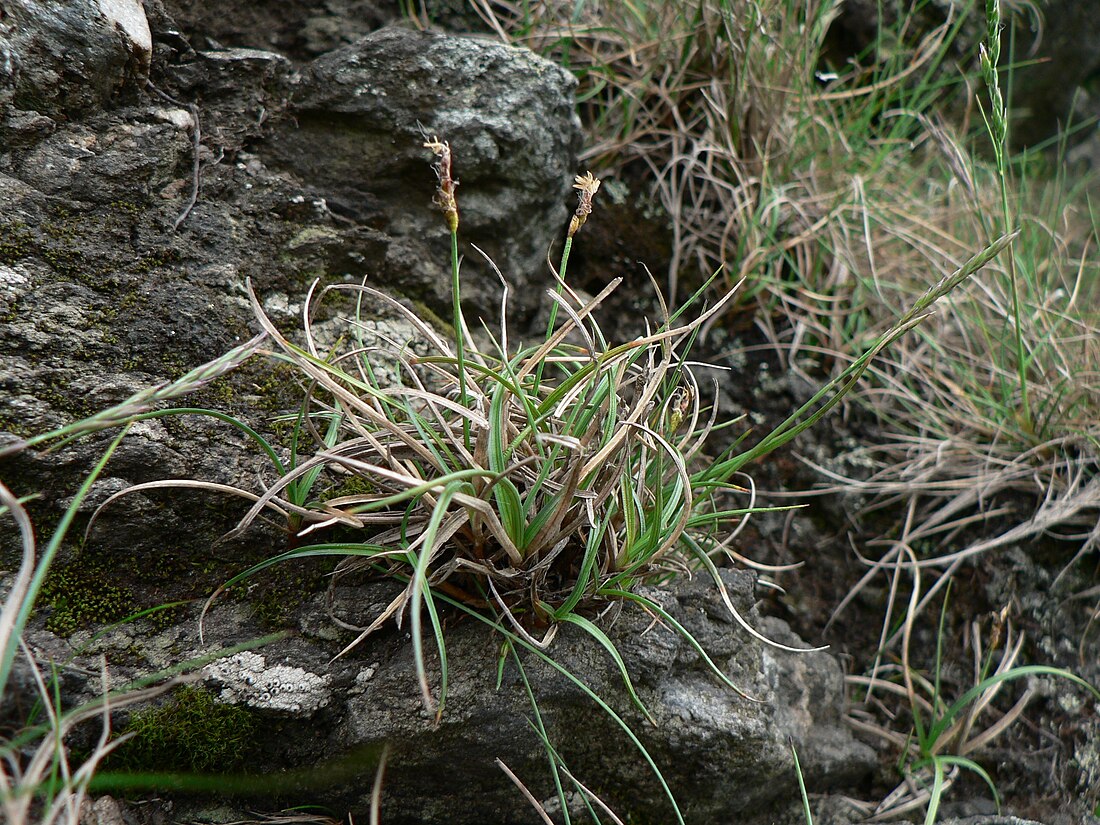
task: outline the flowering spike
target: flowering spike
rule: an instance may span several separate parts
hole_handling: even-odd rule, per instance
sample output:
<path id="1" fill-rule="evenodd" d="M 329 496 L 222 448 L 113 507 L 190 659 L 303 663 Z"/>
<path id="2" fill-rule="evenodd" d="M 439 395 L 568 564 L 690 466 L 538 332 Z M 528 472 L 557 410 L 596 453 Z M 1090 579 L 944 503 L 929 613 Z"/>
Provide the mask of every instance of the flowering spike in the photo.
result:
<path id="1" fill-rule="evenodd" d="M 434 137 L 425 143 L 423 147 L 431 149 L 437 158 L 434 167 L 438 182 L 437 194 L 434 201 L 444 213 L 449 230 L 454 234 L 457 230 L 459 221 L 455 191 L 459 181 L 454 180 L 452 173 L 452 157 L 449 143 L 445 141 L 440 141 L 438 137 Z"/>
<path id="2" fill-rule="evenodd" d="M 579 202 L 569 226 L 568 237 L 572 238 L 585 222 L 588 216 L 592 211 L 592 200 L 599 188 L 601 181 L 589 172 L 582 176 L 576 176 L 573 187 L 579 191 L 578 196 Z"/>

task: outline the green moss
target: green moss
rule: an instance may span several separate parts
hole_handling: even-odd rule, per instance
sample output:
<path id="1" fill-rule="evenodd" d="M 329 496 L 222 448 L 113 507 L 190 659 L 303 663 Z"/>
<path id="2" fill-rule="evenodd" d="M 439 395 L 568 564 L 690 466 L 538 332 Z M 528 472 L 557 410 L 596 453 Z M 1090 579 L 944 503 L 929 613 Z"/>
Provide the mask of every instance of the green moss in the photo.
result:
<path id="1" fill-rule="evenodd" d="M 120 200 L 115 200 L 108 205 L 117 213 L 121 213 L 132 219 L 139 218 L 141 211 L 141 206 L 132 202 Z"/>
<path id="2" fill-rule="evenodd" d="M 0 225 L 0 263 L 7 264 L 12 264 L 27 256 L 31 247 L 32 237 L 22 222 L 11 222 Z"/>
<path id="3" fill-rule="evenodd" d="M 26 439 L 38 434 L 34 429 L 22 422 L 13 420 L 6 417 L 0 416 L 0 432 L 6 432 L 22 438 Z"/>
<path id="4" fill-rule="evenodd" d="M 92 416 L 97 410 L 84 394 L 74 392 L 66 385 L 55 379 L 49 378 L 44 386 L 34 389 L 36 399 L 57 411 L 65 413 L 77 420 Z M 87 357 L 85 352 L 81 349 L 73 347 L 68 351 L 68 355 L 75 360 L 80 360 Z"/>
<path id="5" fill-rule="evenodd" d="M 377 486 L 364 476 L 352 474 L 345 477 L 338 483 L 322 491 L 319 496 L 321 501 L 325 501 L 346 496 L 365 494 L 371 494 L 377 491 Z"/>
<path id="6" fill-rule="evenodd" d="M 20 302 L 18 298 L 14 298 L 10 302 L 8 310 L 2 314 L 0 314 L 0 323 L 7 324 L 15 322 L 19 315 L 19 304 Z"/>
<path id="7" fill-rule="evenodd" d="M 293 367 L 284 363 L 258 360 L 244 365 L 231 374 L 218 379 L 192 398 L 192 405 L 210 407 L 226 413 L 240 415 L 255 425 L 258 412 L 267 416 L 266 429 L 270 433 L 272 442 L 289 448 L 294 424 L 293 420 L 286 418 L 300 407 L 302 392 Z M 249 447 L 258 450 L 257 444 Z"/>
<path id="8" fill-rule="evenodd" d="M 155 252 L 142 255 L 133 266 L 132 269 L 135 273 L 145 275 L 152 273 L 156 270 L 180 261 L 180 254 L 171 248 L 163 248 Z"/>
<path id="9" fill-rule="evenodd" d="M 42 602 L 52 609 L 46 621 L 46 628 L 60 636 L 68 636 L 78 630 L 91 625 L 102 625 L 120 621 L 136 611 L 133 596 L 129 590 L 109 583 L 111 577 L 108 571 L 92 566 L 81 566 L 78 562 L 53 569 L 45 580 L 41 593 Z"/>
<path id="10" fill-rule="evenodd" d="M 119 734 L 133 734 L 132 738 L 120 746 L 107 762 L 108 768 L 141 771 L 225 772 L 239 768 L 249 756 L 257 725 L 253 713 L 241 707 L 219 703 L 209 691 L 199 687 L 185 686 L 176 691 L 168 704 L 135 713 Z"/>
<path id="11" fill-rule="evenodd" d="M 271 570 L 264 576 L 257 576 L 251 585 L 240 589 L 237 595 L 251 605 L 254 617 L 265 627 L 273 630 L 284 629 L 293 625 L 300 607 L 314 594 L 324 589 L 326 576 L 334 567 L 336 562 L 332 558 L 322 559 L 307 559 L 293 565 L 281 565 Z"/>
<path id="12" fill-rule="evenodd" d="M 72 215 L 64 207 L 56 206 L 50 210 L 50 218 L 33 227 L 19 221 L 0 223 L 0 263 L 12 264 L 22 259 L 35 258 L 47 264 L 55 274 L 68 281 L 82 284 L 94 290 L 102 290 L 107 279 L 115 273 L 116 267 L 105 261 L 96 259 L 97 243 L 105 228 L 103 224 L 95 224 L 86 216 Z"/>

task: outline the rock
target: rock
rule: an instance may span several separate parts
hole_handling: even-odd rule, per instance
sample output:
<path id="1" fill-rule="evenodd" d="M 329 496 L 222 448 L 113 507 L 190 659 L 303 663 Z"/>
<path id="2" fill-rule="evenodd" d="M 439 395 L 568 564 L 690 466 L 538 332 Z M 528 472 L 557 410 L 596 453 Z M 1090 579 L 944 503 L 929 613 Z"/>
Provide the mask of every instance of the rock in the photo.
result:
<path id="1" fill-rule="evenodd" d="M 561 670 L 575 674 L 629 725 L 646 747 L 676 797 L 687 822 L 768 822 L 799 793 L 787 737 L 794 740 L 806 779 L 814 793 L 865 779 L 876 763 L 871 749 L 855 741 L 841 719 L 842 677 L 837 661 L 826 652 L 788 654 L 768 651 L 735 624 L 710 583 L 695 577 L 644 591 L 689 630 L 727 676 L 756 702 L 745 699 L 717 680 L 687 641 L 633 605 L 598 621 L 620 651 L 637 692 L 657 724 L 650 724 L 630 699 L 610 654 L 578 627 L 564 626 L 546 652 L 557 667 L 522 649 L 519 655 L 550 739 L 573 774 L 625 817 L 648 822 L 673 822 L 672 808 L 648 765 L 623 729 Z M 534 714 L 514 659 L 507 655 L 497 686 L 501 637 L 485 625 L 444 608 L 449 681 L 447 701 L 439 720 L 421 705 L 408 634 L 388 626 L 341 658 L 332 658 L 351 637 L 307 633 L 211 664 L 202 672 L 207 686 L 224 701 L 248 704 L 258 720 L 252 767 L 261 772 L 286 771 L 286 804 L 319 803 L 363 821 L 369 818 L 371 787 L 378 753 L 386 742 L 392 747 L 383 785 L 382 814 L 386 823 L 448 822 L 452 825 L 532 821 L 533 811 L 494 761 L 501 758 L 542 801 L 554 798 L 544 750 L 530 724 Z M 184 624 L 153 635 L 128 627 L 109 631 L 82 653 L 144 658 L 149 664 L 129 676 L 157 668 L 169 647 L 183 660 L 261 635 L 244 606 L 223 598 L 206 617 L 206 648 L 199 648 L 194 608 Z M 390 581 L 337 587 L 332 610 L 343 619 L 358 622 L 374 617 L 399 587 Z M 762 620 L 752 608 L 754 576 L 744 572 L 722 572 L 734 603 L 748 618 L 785 643 L 802 644 L 777 620 Z M 439 667 L 431 637 L 425 638 L 430 682 L 438 695 Z M 326 608 L 320 599 L 302 614 L 303 627 L 322 624 Z M 38 648 L 49 635 L 38 632 Z"/>
<path id="2" fill-rule="evenodd" d="M 235 0 L 232 14 L 226 14 L 221 4 L 189 0 L 164 0 L 165 10 L 178 25 L 179 31 L 201 50 L 227 47 L 274 50 L 296 59 L 308 59 L 353 41 L 400 17 L 401 13 L 397 3 L 375 0 L 285 0 L 275 5 L 265 0 Z"/>
<path id="3" fill-rule="evenodd" d="M 0 138 L 0 430 L 26 437 L 91 414 L 151 384 L 177 376 L 252 336 L 243 283 L 250 276 L 279 323 L 295 326 L 301 301 L 311 281 L 371 280 L 429 315 L 450 313 L 449 256 L 441 218 L 432 203 L 434 178 L 414 122 L 420 117 L 461 131 L 510 170 L 536 180 L 545 191 L 525 193 L 520 186 L 502 186 L 502 197 L 524 216 L 477 215 L 490 204 L 491 184 L 471 176 L 463 226 L 503 237 L 504 258 L 535 267 L 522 277 L 543 278 L 545 249 L 565 214 L 560 195 L 570 186 L 577 133 L 567 74 L 523 52 L 451 37 L 424 36 L 443 67 L 465 55 L 462 95 L 408 98 L 404 113 L 394 98 L 383 111 L 410 141 L 393 154 L 403 173 L 386 181 L 375 201 L 394 213 L 389 224 L 355 203 L 339 215 L 346 176 L 354 186 L 374 187 L 357 169 L 361 161 L 355 142 L 365 113 L 349 117 L 345 144 L 334 133 L 323 157 L 309 141 L 289 147 L 294 129 L 284 112 L 293 91 L 314 100 L 321 92 L 282 54 L 240 47 L 199 52 L 183 47 L 161 48 L 179 33 L 159 3 L 150 4 L 158 55 L 152 66 L 153 80 L 179 103 L 155 95 L 114 100 L 81 77 L 59 74 L 48 81 L 58 98 L 25 99 L 42 110 L 8 111 L 6 140 Z M 206 418 L 174 419 L 129 439 L 112 462 L 110 485 L 175 477 L 197 477 L 250 487 L 270 469 L 235 432 Z M 136 557 L 164 557 L 163 530 L 173 523 L 195 524 L 193 530 L 174 530 L 170 550 L 180 564 L 191 554 L 202 558 L 241 512 L 233 500 L 221 498 L 213 508 L 203 495 L 153 492 L 124 501 L 105 514 L 85 555 Z M 65 455 L 27 455 L 5 462 L 0 477 L 23 493 L 47 492 L 38 513 L 50 523 L 107 444 L 100 438 L 74 444 Z M 258 366 L 190 401 L 238 415 L 271 435 L 269 419 L 297 404 L 297 387 Z M 19 18 L 18 38 L 4 40 L 4 49 L 52 43 L 59 24 L 43 4 L 17 4 L 5 24 Z M 383 66 L 412 59 L 411 33 L 390 33 L 356 51 Z M 473 307 L 495 307 L 500 293 L 496 277 L 470 263 L 466 270 Z M 201 124 L 201 185 L 197 205 L 174 232 L 192 189 L 195 119 Z M 507 134 L 494 101 L 498 96 L 514 108 L 522 128 Z M 531 311 L 539 292 L 513 290 L 518 316 Z M 116 2 L 109 18 L 133 33 L 136 21 Z M 374 173 L 384 168 L 387 140 L 375 146 Z M 69 4 L 57 14 L 71 23 L 86 4 Z M 343 79 L 340 54 L 324 63 Z M 386 323 L 384 311 L 366 304 L 365 313 Z"/>
<path id="4" fill-rule="evenodd" d="M 125 825 L 126 821 L 118 801 L 108 795 L 94 799 L 85 799 L 80 812 L 79 825 Z"/>
<path id="5" fill-rule="evenodd" d="M 9 106 L 43 115 L 73 115 L 104 105 L 125 84 L 140 86 L 148 75 L 152 44 L 149 26 L 139 0 L 79 0 L 63 3 L 44 3 L 33 0 L 6 0 L 0 25 L 0 114 Z"/>
<path id="6" fill-rule="evenodd" d="M 454 154 L 462 237 L 486 250 L 517 290 L 546 282 L 546 250 L 563 231 L 567 214 L 564 203 L 571 186 L 581 131 L 572 104 L 573 76 L 526 50 L 484 41 L 388 27 L 315 60 L 305 69 L 293 95 L 289 119 L 273 126 L 272 143 L 280 165 L 313 185 L 335 212 L 405 241 L 393 261 L 428 288 L 449 283 L 449 238 L 441 215 L 422 209 L 423 200 L 409 197 L 432 181 L 423 142 L 431 134 L 450 142 Z M 479 273 L 464 295 L 482 307 L 494 306 L 499 289 L 497 279 L 475 258 L 466 265 Z"/>

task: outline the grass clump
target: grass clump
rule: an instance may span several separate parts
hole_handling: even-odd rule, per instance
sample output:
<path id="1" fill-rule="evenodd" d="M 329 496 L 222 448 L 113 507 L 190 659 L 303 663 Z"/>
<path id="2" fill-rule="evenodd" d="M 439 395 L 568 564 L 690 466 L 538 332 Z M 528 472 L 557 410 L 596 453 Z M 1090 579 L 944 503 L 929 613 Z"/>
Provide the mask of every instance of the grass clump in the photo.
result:
<path id="1" fill-rule="evenodd" d="M 386 619 L 409 611 L 424 704 L 441 709 L 446 695 L 446 674 L 436 696 L 428 686 L 421 647 L 422 623 L 430 623 L 443 662 L 446 656 L 438 611 L 439 595 L 495 615 L 527 644 L 544 650 L 561 623 L 579 625 L 611 648 L 602 632 L 584 616 L 629 593 L 638 582 L 663 580 L 681 570 L 692 556 L 707 559 L 716 531 L 750 511 L 727 503 L 743 493 L 723 479 L 692 475 L 717 412 L 706 415 L 684 351 L 704 321 L 722 309 L 723 301 L 688 322 L 679 309 L 648 334 L 627 344 L 610 345 L 593 314 L 619 279 L 590 301 L 581 300 L 565 280 L 569 243 L 589 212 L 599 182 L 590 175 L 577 177 L 579 203 L 551 299 L 564 320 L 535 345 L 508 346 L 506 286 L 500 333 L 485 332 L 482 346 L 466 324 L 459 299 L 458 224 L 449 145 L 437 140 L 427 144 L 437 156 L 438 196 L 451 234 L 455 337 L 446 341 L 414 313 L 371 287 L 337 284 L 310 296 L 302 347 L 290 341 L 269 320 L 254 295 L 254 307 L 263 329 L 311 385 L 301 420 L 304 439 L 311 436 L 318 452 L 298 464 L 260 496 L 240 525 L 242 530 L 266 507 L 295 512 L 302 537 L 339 524 L 365 533 L 364 541 L 306 544 L 249 570 L 243 576 L 289 558 L 331 554 L 347 556 L 336 575 L 367 567 L 407 580 L 406 591 L 356 639 L 357 643 Z M 409 323 L 431 353 L 420 357 L 389 341 L 367 338 L 361 312 L 348 319 L 349 332 L 322 351 L 310 323 L 319 302 L 335 291 L 382 303 Z M 284 493 L 320 469 L 360 479 L 361 491 L 298 507 Z M 374 377 L 381 359 L 396 359 L 399 385 L 384 385 Z"/>
<path id="2" fill-rule="evenodd" d="M 607 650 L 633 703 L 649 717 L 618 651 L 596 620 L 604 608 L 633 601 L 685 636 L 722 683 L 740 693 L 684 628 L 636 588 L 698 569 L 712 579 L 733 619 L 752 637 L 772 645 L 733 607 L 718 565 L 745 560 L 729 548 L 741 522 L 758 511 L 743 469 L 821 420 L 860 379 L 877 353 L 924 319 L 930 307 L 1000 253 L 1013 237 L 1002 237 L 934 285 L 839 375 L 765 437 L 751 444 L 741 439 L 719 454 L 708 453 L 709 435 L 720 426 L 718 408 L 706 405 L 688 353 L 703 326 L 728 308 L 733 290 L 704 307 L 713 278 L 674 311 L 661 302 L 662 314 L 642 335 L 625 342 L 610 342 L 597 318 L 600 306 L 621 282 L 616 277 L 592 298 L 584 298 L 569 284 L 569 250 L 592 209 L 600 181 L 590 173 L 576 178 L 578 204 L 548 296 L 552 310 L 546 334 L 534 343 L 511 343 L 508 325 L 508 287 L 502 276 L 501 326 L 474 332 L 463 316 L 454 158 L 448 143 L 434 138 L 425 144 L 435 157 L 437 196 L 451 239 L 453 337 L 444 337 L 409 308 L 365 284 L 337 284 L 309 290 L 298 344 L 272 323 L 249 284 L 255 316 L 280 360 L 297 370 L 306 393 L 294 427 L 290 461 L 264 446 L 280 476 L 259 493 L 196 481 L 186 485 L 240 494 L 254 503 L 233 533 L 245 530 L 266 511 L 288 519 L 290 547 L 226 582 L 228 588 L 276 564 L 310 557 L 341 556 L 333 580 L 364 569 L 403 582 L 406 587 L 367 626 L 345 626 L 357 633 L 344 654 L 387 622 L 408 620 L 423 705 L 441 716 L 449 689 L 443 611 L 456 609 L 495 628 L 512 652 L 522 649 L 563 673 L 611 715 L 657 773 L 658 769 L 634 733 L 609 705 L 547 653 L 559 627 L 576 626 Z M 325 299 L 351 295 L 354 308 L 339 334 L 312 323 Z M 404 344 L 384 334 L 367 314 L 371 304 L 400 319 L 412 332 Z M 424 647 L 429 636 L 439 656 L 439 682 L 429 681 Z M 559 790 L 567 773 L 542 730 Z M 340 539 L 327 540 L 326 532 L 337 528 Z"/>
<path id="3" fill-rule="evenodd" d="M 1069 671 L 1047 666 L 1017 664 L 1024 645 L 1024 635 L 1013 630 L 1007 607 L 983 620 L 974 619 L 968 628 L 967 645 L 972 661 L 968 680 L 948 677 L 946 613 L 948 604 L 945 596 L 935 640 L 935 655 L 930 669 L 923 671 L 911 660 L 911 645 L 920 594 L 920 571 L 915 571 L 910 610 L 905 618 L 900 658 L 867 677 L 848 676 L 849 684 L 858 686 L 863 695 L 854 707 L 850 720 L 855 727 L 882 740 L 898 752 L 899 785 L 877 806 L 866 805 L 864 812 L 876 820 L 896 818 L 923 808 L 926 812 L 925 825 L 934 825 L 942 799 L 964 770 L 979 777 L 990 790 L 999 809 L 1000 801 L 995 782 L 976 757 L 980 750 L 1010 729 L 1040 692 L 1034 679 L 1048 677 L 1069 681 L 1100 699 L 1100 690 Z M 1024 684 L 1008 711 L 997 711 L 994 701 L 1016 681 Z"/>
<path id="4" fill-rule="evenodd" d="M 842 8 L 838 2 L 791 3 L 786 0 L 701 0 L 685 3 L 539 3 L 479 0 L 474 4 L 503 40 L 523 43 L 569 66 L 580 81 L 581 113 L 590 134 L 585 160 L 624 171 L 652 188 L 673 221 L 675 247 L 668 275 L 669 289 L 681 292 L 724 264 L 730 281 L 747 278 L 741 297 L 756 303 L 755 325 L 784 368 L 812 382 L 823 373 L 838 374 L 907 312 L 930 280 L 948 273 L 990 240 L 1015 233 L 1010 251 L 991 262 L 985 276 L 960 285 L 938 311 L 869 368 L 878 380 L 848 395 L 871 419 L 851 464 L 870 471 L 854 478 L 821 466 L 822 493 L 859 491 L 878 532 L 855 550 L 869 565 L 836 610 L 841 613 L 873 582 L 890 588 L 878 647 L 868 653 L 870 679 L 883 659 L 897 660 L 905 626 L 943 594 L 953 577 L 1001 548 L 1061 541 L 1068 567 L 1100 548 L 1100 267 L 1095 256 L 1100 228 L 1088 191 L 1096 180 L 1067 170 L 1063 143 L 1049 165 L 1039 149 L 1012 154 L 1011 92 L 1017 60 L 1001 43 L 1002 32 L 1025 7 L 995 0 L 953 5 L 945 20 L 930 3 L 890 4 L 895 20 L 880 6 L 877 38 L 865 52 L 837 60 L 828 31 Z M 919 599 L 906 605 L 898 581 L 917 572 L 927 577 Z M 946 94 L 953 96 L 958 124 L 943 117 Z M 971 50 L 959 36 L 985 32 Z M 726 318 L 707 324 L 720 333 Z"/>

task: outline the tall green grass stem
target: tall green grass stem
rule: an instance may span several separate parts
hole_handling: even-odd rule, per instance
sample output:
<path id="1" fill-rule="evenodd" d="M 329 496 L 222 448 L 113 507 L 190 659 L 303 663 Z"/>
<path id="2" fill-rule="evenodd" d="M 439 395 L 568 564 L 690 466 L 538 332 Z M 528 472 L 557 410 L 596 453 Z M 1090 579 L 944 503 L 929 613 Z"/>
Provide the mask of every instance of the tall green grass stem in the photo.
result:
<path id="1" fill-rule="evenodd" d="M 458 243 L 457 228 L 451 230 L 451 253 L 452 287 L 453 321 L 456 343 L 457 368 L 459 380 L 460 404 L 467 409 L 469 405 L 465 364 L 465 326 L 462 313 L 461 302 Z M 466 450 L 470 450 L 470 431 L 468 419 L 464 417 L 462 422 L 464 443 Z"/>
<path id="2" fill-rule="evenodd" d="M 990 99 L 990 114 L 986 121 L 993 145 L 1001 198 L 1001 205 L 1004 233 L 1010 233 L 1014 218 L 1009 196 L 1008 140 L 1008 124 L 1007 107 L 1000 87 L 998 66 L 1001 49 L 1001 32 L 1002 20 L 999 0 L 986 0 L 987 42 L 981 52 L 981 69 Z M 1028 360 L 1023 341 L 1021 321 L 1019 279 L 1015 254 L 1010 252 L 1007 263 L 1008 267 L 1016 369 L 1020 394 L 1020 420 L 1028 437 L 1035 434 L 1027 380 Z"/>
<path id="3" fill-rule="evenodd" d="M 4 695 L 20 640 L 50 566 L 68 531 L 78 510 L 113 454 L 131 427 L 128 423 L 119 432 L 83 483 L 60 519 L 42 556 L 36 564 L 34 574 L 28 586 L 17 613 L 9 635 L 0 653 L 0 696 Z M 24 541 L 34 541 L 30 537 Z"/>
<path id="4" fill-rule="evenodd" d="M 565 240 L 555 288 L 556 295 L 561 296 L 573 240 L 572 236 L 567 236 Z M 557 317 L 558 305 L 556 301 L 551 303 L 546 335 L 548 341 L 553 334 Z M 534 385 L 534 390 L 536 394 L 541 384 L 543 369 L 545 361 L 541 361 L 536 370 Z"/>

